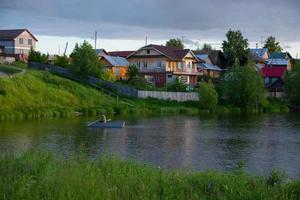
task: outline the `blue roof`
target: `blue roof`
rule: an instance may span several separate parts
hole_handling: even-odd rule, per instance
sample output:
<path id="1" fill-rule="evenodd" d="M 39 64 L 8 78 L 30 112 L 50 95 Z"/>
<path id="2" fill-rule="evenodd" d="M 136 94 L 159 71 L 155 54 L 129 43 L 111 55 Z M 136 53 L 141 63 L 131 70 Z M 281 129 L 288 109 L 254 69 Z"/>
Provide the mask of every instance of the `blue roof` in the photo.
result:
<path id="1" fill-rule="evenodd" d="M 252 54 L 261 58 L 263 58 L 264 54 L 267 52 L 268 52 L 268 48 L 257 48 L 253 49 L 250 49 L 250 51 Z"/>
<path id="2" fill-rule="evenodd" d="M 276 58 L 272 58 L 268 60 L 267 64 L 270 65 L 280 65 L 280 66 L 284 65 L 288 65 L 288 60 L 286 59 Z"/>
<path id="3" fill-rule="evenodd" d="M 287 53 L 281 52 L 274 52 L 276 53 L 271 53 L 270 56 L 271 59 L 286 59 L 287 57 Z"/>
<path id="4" fill-rule="evenodd" d="M 199 63 L 198 66 L 202 69 L 211 70 L 218 71 L 222 71 L 222 69 L 215 65 L 206 63 Z"/>

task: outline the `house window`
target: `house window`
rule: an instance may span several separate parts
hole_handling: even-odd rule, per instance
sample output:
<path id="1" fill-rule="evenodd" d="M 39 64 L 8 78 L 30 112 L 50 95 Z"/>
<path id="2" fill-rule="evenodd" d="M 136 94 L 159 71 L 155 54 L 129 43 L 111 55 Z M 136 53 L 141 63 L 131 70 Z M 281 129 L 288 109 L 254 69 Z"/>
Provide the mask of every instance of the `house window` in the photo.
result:
<path id="1" fill-rule="evenodd" d="M 168 79 L 172 79 L 172 74 L 168 74 Z"/>
<path id="2" fill-rule="evenodd" d="M 28 39 L 28 45 L 32 45 L 32 39 Z"/>
<path id="3" fill-rule="evenodd" d="M 137 65 L 137 67 L 140 68 L 140 62 L 138 60 Z"/>
<path id="4" fill-rule="evenodd" d="M 147 68 L 147 61 L 144 61 L 144 68 Z"/>
<path id="5" fill-rule="evenodd" d="M 147 50 L 147 54 L 150 54 L 150 50 L 148 48 Z"/>
<path id="6" fill-rule="evenodd" d="M 19 38 L 19 44 L 24 44 L 23 38 Z"/>

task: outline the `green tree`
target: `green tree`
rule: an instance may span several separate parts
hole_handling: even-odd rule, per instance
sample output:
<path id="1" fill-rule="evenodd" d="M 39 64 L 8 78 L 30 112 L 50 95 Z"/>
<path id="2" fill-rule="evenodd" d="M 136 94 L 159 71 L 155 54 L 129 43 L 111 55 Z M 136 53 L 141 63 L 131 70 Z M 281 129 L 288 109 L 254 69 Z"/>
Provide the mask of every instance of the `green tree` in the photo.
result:
<path id="1" fill-rule="evenodd" d="M 269 52 L 272 53 L 277 52 L 281 52 L 283 50 L 281 46 L 280 47 L 280 43 L 276 41 L 275 37 L 271 36 L 270 36 L 266 39 L 265 43 L 264 48 L 268 48 Z"/>
<path id="2" fill-rule="evenodd" d="M 199 104 L 200 108 L 206 109 L 213 110 L 215 109 L 218 103 L 218 94 L 212 82 L 210 81 L 208 82 L 201 82 L 199 88 Z"/>
<path id="3" fill-rule="evenodd" d="M 170 40 L 166 42 L 166 46 L 171 47 L 175 47 L 180 49 L 184 49 L 184 45 L 182 40 L 178 38 L 172 38 L 174 39 L 170 39 Z"/>
<path id="4" fill-rule="evenodd" d="M 240 63 L 244 63 L 245 58 L 247 58 L 249 54 L 248 43 L 248 39 L 245 39 L 240 31 L 235 31 L 230 29 L 227 33 L 226 35 L 227 39 L 227 41 L 223 41 L 222 46 L 222 48 L 225 54 L 227 54 L 227 55 L 229 59 L 229 65 L 230 63 L 232 66 L 237 58 Z"/>
<path id="5" fill-rule="evenodd" d="M 126 73 L 126 77 L 128 81 L 132 81 L 131 80 L 141 76 L 138 68 L 136 65 L 130 65 L 128 68 L 127 72 Z"/>
<path id="6" fill-rule="evenodd" d="M 230 104 L 245 110 L 256 108 L 260 105 L 264 104 L 266 98 L 266 94 L 263 79 L 260 73 L 256 71 L 253 63 L 247 63 L 245 66 L 241 67 L 237 59 L 233 66 L 229 71 L 225 73 L 224 77 L 222 78 L 222 82 L 223 94 Z"/>
<path id="7" fill-rule="evenodd" d="M 300 105 L 300 64 L 298 63 L 294 65 L 291 71 L 286 72 L 286 74 L 284 80 L 284 88 L 288 99 L 290 104 L 293 106 L 295 106 L 299 107 Z"/>
<path id="8" fill-rule="evenodd" d="M 74 49 L 70 57 L 72 58 L 71 68 L 75 73 L 83 75 L 89 75 L 93 76 L 100 77 L 103 72 L 103 64 L 99 59 L 96 53 L 91 44 L 90 44 L 86 41 L 85 41 L 80 45 L 76 44 Z"/>
<path id="9" fill-rule="evenodd" d="M 176 79 L 172 82 L 167 85 L 167 89 L 168 91 L 181 92 L 186 92 L 188 87 L 189 86 L 178 79 L 180 78 L 176 77 Z"/>
<path id="10" fill-rule="evenodd" d="M 207 43 L 204 43 L 201 50 L 206 51 L 204 52 L 209 52 L 213 50 L 212 45 Z"/>
<path id="11" fill-rule="evenodd" d="M 135 87 L 139 89 L 149 89 L 151 88 L 151 84 L 143 77 L 141 75 L 137 66 L 135 65 L 130 65 L 126 73 L 127 83 L 130 85 Z"/>
<path id="12" fill-rule="evenodd" d="M 61 56 L 57 56 L 55 60 L 55 65 L 63 67 L 68 68 L 70 64 L 69 62 L 69 58 L 65 55 Z"/>
<path id="13" fill-rule="evenodd" d="M 48 62 L 49 55 L 47 54 L 42 54 L 41 52 L 37 51 L 35 51 L 32 47 L 29 53 L 28 60 L 30 62 L 36 62 L 40 63 L 47 64 Z"/>

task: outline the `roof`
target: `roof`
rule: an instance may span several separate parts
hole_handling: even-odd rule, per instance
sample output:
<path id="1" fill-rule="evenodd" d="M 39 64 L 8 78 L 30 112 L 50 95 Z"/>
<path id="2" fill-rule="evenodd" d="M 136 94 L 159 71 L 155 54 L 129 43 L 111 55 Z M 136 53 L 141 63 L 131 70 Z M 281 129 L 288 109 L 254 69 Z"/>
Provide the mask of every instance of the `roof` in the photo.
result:
<path id="1" fill-rule="evenodd" d="M 291 59 L 292 58 L 290 54 L 287 52 L 275 52 L 270 54 L 270 59 Z"/>
<path id="2" fill-rule="evenodd" d="M 167 57 L 172 60 L 181 61 L 187 54 L 191 52 L 194 57 L 194 58 L 198 60 L 198 59 L 191 50 L 187 49 L 181 49 L 174 47 L 169 47 L 161 45 L 157 45 L 151 44 L 144 47 L 142 48 L 149 48 L 149 47 L 154 49 L 158 51 L 162 54 L 166 56 Z M 130 56 L 135 54 L 134 53 L 130 55 Z"/>
<path id="3" fill-rule="evenodd" d="M 111 56 L 121 57 L 126 58 L 130 55 L 136 51 L 112 51 L 107 53 Z"/>
<path id="4" fill-rule="evenodd" d="M 198 51 L 193 51 L 195 55 L 204 54 L 210 55 L 209 56 L 209 57 L 211 61 L 213 64 L 218 66 L 222 68 L 225 68 L 226 66 L 226 60 L 224 55 L 222 51 L 220 50 L 196 50 Z"/>
<path id="5" fill-rule="evenodd" d="M 104 55 L 108 55 L 108 53 L 104 50 L 106 49 L 96 49 L 96 54 L 100 56 Z"/>
<path id="6" fill-rule="evenodd" d="M 11 29 L 9 30 L 0 30 L 0 40 L 12 40 L 19 36 L 21 34 L 25 31 L 26 31 L 37 41 L 38 41 L 37 39 L 31 32 L 26 29 Z"/>
<path id="7" fill-rule="evenodd" d="M 267 61 L 267 65 L 273 65 L 286 66 L 288 65 L 288 61 L 287 59 L 275 58 L 271 58 Z"/>
<path id="8" fill-rule="evenodd" d="M 217 66 L 212 64 L 206 63 L 200 63 L 198 66 L 203 69 L 211 70 L 218 71 L 222 71 L 222 69 L 221 69 Z"/>
<path id="9" fill-rule="evenodd" d="M 268 48 L 253 48 L 255 49 L 250 49 L 250 52 L 255 56 L 260 57 L 258 58 L 263 58 L 264 55 L 266 55 L 264 54 L 268 52 Z"/>
<path id="10" fill-rule="evenodd" d="M 208 54 L 196 54 L 196 57 L 199 59 L 204 60 L 210 57 L 209 56 Z"/>
<path id="11" fill-rule="evenodd" d="M 261 71 L 264 77 L 278 77 L 283 78 L 284 74 L 286 70 L 286 68 L 284 67 L 265 67 L 264 69 L 263 67 Z"/>
<path id="12" fill-rule="evenodd" d="M 118 67 L 125 66 L 129 66 L 129 63 L 125 58 L 121 57 L 111 56 L 107 55 L 103 55 L 102 58 L 106 59 L 112 66 Z"/>

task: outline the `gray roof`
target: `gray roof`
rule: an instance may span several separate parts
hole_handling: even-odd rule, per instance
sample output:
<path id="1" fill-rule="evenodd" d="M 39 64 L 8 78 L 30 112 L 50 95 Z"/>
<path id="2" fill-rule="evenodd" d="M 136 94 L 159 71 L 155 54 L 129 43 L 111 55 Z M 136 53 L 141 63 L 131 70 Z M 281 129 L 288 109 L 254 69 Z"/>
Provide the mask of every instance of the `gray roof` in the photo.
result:
<path id="1" fill-rule="evenodd" d="M 113 56 L 103 55 L 102 57 L 106 59 L 112 66 L 120 67 L 123 66 L 127 66 L 128 68 L 129 64 L 129 63 L 125 58 L 121 57 L 117 57 Z"/>
<path id="2" fill-rule="evenodd" d="M 198 65 L 200 69 L 212 70 L 217 71 L 222 71 L 222 69 L 215 65 L 206 63 L 199 63 Z"/>
<path id="3" fill-rule="evenodd" d="M 12 40 L 19 36 L 21 34 L 25 31 L 27 31 L 32 37 L 34 39 L 37 41 L 38 41 L 34 35 L 29 31 L 26 29 L 11 29 L 7 30 L 0 30 L 0 39 L 3 40 Z"/>
<path id="4" fill-rule="evenodd" d="M 263 58 L 264 54 L 267 52 L 268 52 L 268 48 L 257 48 L 253 49 L 250 49 L 250 51 L 252 54 L 261 58 Z"/>

